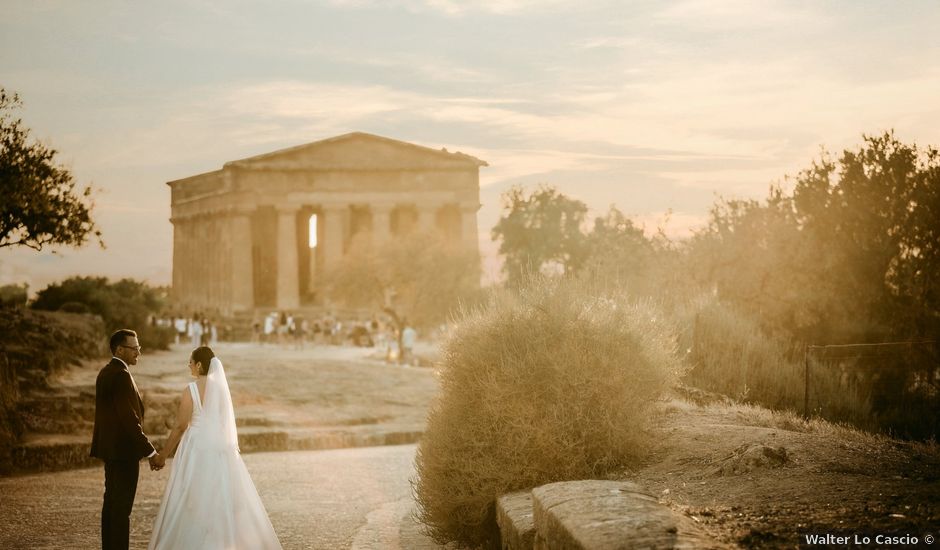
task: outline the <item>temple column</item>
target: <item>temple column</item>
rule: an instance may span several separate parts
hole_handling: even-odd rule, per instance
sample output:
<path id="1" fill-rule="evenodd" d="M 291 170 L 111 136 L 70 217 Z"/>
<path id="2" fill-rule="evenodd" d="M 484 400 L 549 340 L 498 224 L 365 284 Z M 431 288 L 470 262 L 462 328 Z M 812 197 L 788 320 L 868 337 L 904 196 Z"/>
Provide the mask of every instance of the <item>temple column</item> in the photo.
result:
<path id="1" fill-rule="evenodd" d="M 219 270 L 218 258 L 219 256 L 221 243 L 219 242 L 217 229 L 218 225 L 217 213 L 211 212 L 207 218 L 207 226 L 208 238 L 206 242 L 209 245 L 206 251 L 207 271 L 207 286 L 208 290 L 207 294 L 208 304 L 210 308 L 215 308 L 218 303 L 218 295 L 220 279 L 223 274 Z"/>
<path id="2" fill-rule="evenodd" d="M 435 227 L 437 207 L 433 205 L 429 205 L 417 204 L 417 229 L 424 235 L 434 234 L 436 227 Z"/>
<path id="3" fill-rule="evenodd" d="M 178 305 L 182 303 L 184 278 L 182 273 L 184 252 L 183 247 L 184 240 L 183 235 L 183 219 L 176 217 L 170 219 L 173 226 L 173 237 L 172 292 L 173 301 Z"/>
<path id="4" fill-rule="evenodd" d="M 334 204 L 322 205 L 322 211 L 324 219 L 323 246 L 323 251 L 324 269 L 329 270 L 335 268 L 342 260 L 344 253 L 343 247 L 344 243 L 344 217 L 348 209 L 348 205 Z"/>
<path id="5" fill-rule="evenodd" d="M 251 209 L 236 209 L 229 219 L 231 251 L 230 271 L 229 275 L 231 292 L 231 306 L 234 311 L 243 311 L 250 310 L 254 307 L 253 260 L 252 256 L 253 238 Z"/>
<path id="6" fill-rule="evenodd" d="M 479 249 L 477 221 L 477 212 L 481 204 L 476 203 L 472 204 L 460 204 L 461 222 L 461 239 L 465 246 L 475 251 Z"/>
<path id="7" fill-rule="evenodd" d="M 386 243 L 389 239 L 391 235 L 391 212 L 394 206 L 390 204 L 378 204 L 371 206 L 372 216 L 373 238 L 373 245 L 380 246 Z"/>
<path id="8" fill-rule="evenodd" d="M 206 213 L 201 213 L 198 218 L 198 236 L 196 249 L 196 258 L 199 268 L 199 276 L 200 288 L 199 292 L 200 304 L 200 314 L 206 316 L 206 309 L 210 302 L 210 278 L 211 252 L 208 248 L 211 237 L 209 223 Z"/>
<path id="9" fill-rule="evenodd" d="M 296 217 L 300 207 L 296 205 L 278 205 L 277 210 L 277 287 L 276 302 L 278 310 L 295 309 L 299 306 L 299 282 Z"/>
<path id="10" fill-rule="evenodd" d="M 191 277 L 188 292 L 190 298 L 189 302 L 192 308 L 201 308 L 204 291 L 202 279 L 202 266 L 199 260 L 199 244 L 202 240 L 203 235 L 201 234 L 202 222 L 199 217 L 195 217 L 189 222 L 188 241 L 188 258 L 189 272 Z"/>
<path id="11" fill-rule="evenodd" d="M 231 241 L 231 236 L 229 214 L 227 211 L 220 214 L 218 222 L 219 251 L 218 258 L 218 270 L 219 292 L 217 308 L 221 314 L 226 316 L 231 314 Z"/>
<path id="12" fill-rule="evenodd" d="M 227 224 L 224 212 L 219 212 L 214 217 L 213 224 L 214 228 L 213 232 L 217 243 L 214 247 L 214 259 L 213 278 L 216 288 L 213 307 L 220 312 L 227 301 L 225 291 L 226 281 L 224 265 L 224 258 L 227 254 L 226 242 Z"/>
<path id="13" fill-rule="evenodd" d="M 196 304 L 198 288 L 197 273 L 198 266 L 196 263 L 195 246 L 196 242 L 196 229 L 197 221 L 191 218 L 186 221 L 184 226 L 185 254 L 184 263 L 185 267 L 184 274 L 185 281 L 184 282 L 187 309 L 191 310 Z M 188 310 L 187 314 L 193 313 Z"/>

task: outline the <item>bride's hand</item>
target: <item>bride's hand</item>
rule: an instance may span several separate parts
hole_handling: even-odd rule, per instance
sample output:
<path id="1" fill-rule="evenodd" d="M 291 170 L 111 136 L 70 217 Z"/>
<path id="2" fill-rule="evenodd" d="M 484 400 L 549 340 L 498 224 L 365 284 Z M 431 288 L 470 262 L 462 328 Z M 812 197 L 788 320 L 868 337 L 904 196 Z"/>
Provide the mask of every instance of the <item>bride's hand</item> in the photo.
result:
<path id="1" fill-rule="evenodd" d="M 165 464 L 166 459 L 159 453 L 150 458 L 150 466 L 152 471 L 157 471 L 163 468 Z"/>

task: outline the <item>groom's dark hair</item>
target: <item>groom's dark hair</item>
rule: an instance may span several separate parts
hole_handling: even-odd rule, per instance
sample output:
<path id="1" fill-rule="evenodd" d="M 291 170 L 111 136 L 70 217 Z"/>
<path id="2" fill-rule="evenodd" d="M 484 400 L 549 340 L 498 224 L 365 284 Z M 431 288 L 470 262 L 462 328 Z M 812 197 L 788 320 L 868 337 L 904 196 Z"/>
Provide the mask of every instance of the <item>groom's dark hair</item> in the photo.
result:
<path id="1" fill-rule="evenodd" d="M 117 348 L 125 342 L 127 337 L 138 337 L 135 331 L 128 329 L 120 329 L 113 333 L 110 338 L 109 343 L 110 350 L 112 354 L 116 353 Z"/>
<path id="2" fill-rule="evenodd" d="M 193 361 L 200 364 L 199 375 L 207 375 L 211 361 L 215 356 L 214 352 L 208 346 L 202 346 L 193 350 L 191 357 Z"/>

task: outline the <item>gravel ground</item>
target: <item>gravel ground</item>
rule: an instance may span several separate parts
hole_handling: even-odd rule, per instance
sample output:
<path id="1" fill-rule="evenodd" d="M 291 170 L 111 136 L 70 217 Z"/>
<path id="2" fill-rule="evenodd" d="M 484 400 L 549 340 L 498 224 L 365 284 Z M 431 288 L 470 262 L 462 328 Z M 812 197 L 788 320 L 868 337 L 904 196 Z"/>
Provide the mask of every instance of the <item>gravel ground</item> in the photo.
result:
<path id="1" fill-rule="evenodd" d="M 432 369 L 397 366 L 372 358 L 377 352 L 371 348 L 328 346 L 308 347 L 302 350 L 284 346 L 237 343 L 221 343 L 212 347 L 224 364 L 229 379 L 237 418 L 245 425 L 285 428 L 307 428 L 368 423 L 423 427 L 429 403 L 438 390 L 437 380 Z M 188 368 L 190 345 L 176 345 L 169 351 L 148 352 L 143 341 L 144 354 L 131 371 L 145 399 L 154 404 L 159 396 L 179 397 L 191 379 Z M 105 360 L 87 362 L 60 375 L 54 382 L 60 388 L 72 388 L 93 394 L 95 379 Z M 152 406 L 147 417 L 163 413 Z"/>
<path id="2" fill-rule="evenodd" d="M 353 426 L 412 431 L 423 429 L 427 408 L 439 385 L 433 369 L 395 366 L 377 359 L 375 349 L 317 345 L 302 350 L 272 345 L 224 343 L 213 347 L 225 364 L 241 429 L 291 431 Z M 243 455 L 284 548 L 435 548 L 410 518 L 414 506 L 409 480 L 413 473 L 414 445 L 325 451 L 267 452 Z M 98 548 L 100 509 L 103 490 L 103 468 L 99 467 L 0 479 L 0 548 Z M 131 370 L 148 404 L 148 434 L 159 437 L 159 419 L 175 415 L 175 399 L 190 381 L 187 363 L 190 346 L 183 344 L 164 352 L 146 352 Z M 132 522 L 131 547 L 145 549 L 170 468 L 154 474 L 143 463 Z M 59 374 L 53 382 L 58 395 L 71 395 L 73 399 L 93 399 L 94 380 L 103 361 L 88 362 Z M 32 439 L 54 442 L 59 437 L 90 439 L 90 433 L 48 434 L 29 434 Z"/>
<path id="3" fill-rule="evenodd" d="M 413 475 L 414 445 L 340 450 L 250 454 L 243 457 L 285 549 L 314 548 L 318 549 L 349 548 L 360 550 L 395 548 L 422 550 L 438 547 L 420 533 L 420 527 L 409 518 L 414 508 L 409 480 Z M 0 479 L 0 549 L 84 549 L 98 547 L 101 498 L 103 490 L 103 468 L 91 468 L 71 471 Z M 145 549 L 170 470 L 169 466 L 158 473 L 143 467 L 132 520 L 131 548 Z"/>

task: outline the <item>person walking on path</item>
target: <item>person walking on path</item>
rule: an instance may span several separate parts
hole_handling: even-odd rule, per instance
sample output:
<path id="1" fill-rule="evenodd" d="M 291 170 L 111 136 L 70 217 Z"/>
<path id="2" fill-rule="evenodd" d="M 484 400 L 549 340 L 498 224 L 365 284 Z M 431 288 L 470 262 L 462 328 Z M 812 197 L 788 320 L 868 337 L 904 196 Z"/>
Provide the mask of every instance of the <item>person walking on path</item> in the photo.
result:
<path id="1" fill-rule="evenodd" d="M 414 351 L 417 335 L 416 330 L 410 325 L 406 319 L 403 323 L 404 327 L 401 340 L 402 344 L 402 352 L 401 354 L 402 362 L 407 365 L 413 365 L 415 361 Z"/>
<path id="2" fill-rule="evenodd" d="M 127 549 L 129 545 L 130 517 L 136 493 L 139 475 L 139 461 L 145 457 L 149 457 L 151 469 L 158 469 L 161 458 L 143 430 L 144 406 L 137 386 L 129 370 L 130 366 L 137 364 L 141 349 L 136 332 L 126 329 L 121 329 L 112 334 L 109 344 L 113 358 L 99 373 L 96 380 L 95 407 L 95 416 L 90 456 L 104 460 L 105 484 L 101 520 L 101 540 L 103 550 Z"/>

